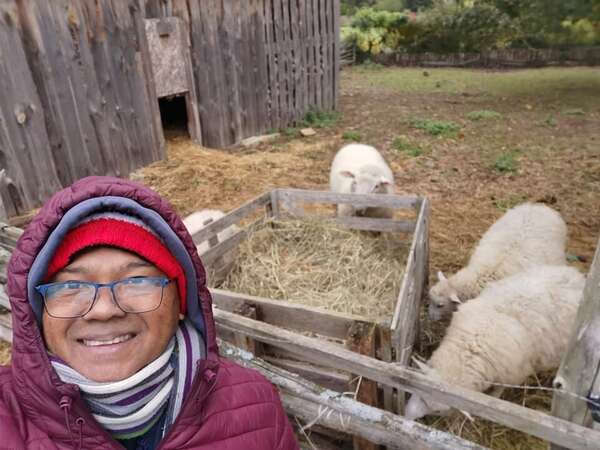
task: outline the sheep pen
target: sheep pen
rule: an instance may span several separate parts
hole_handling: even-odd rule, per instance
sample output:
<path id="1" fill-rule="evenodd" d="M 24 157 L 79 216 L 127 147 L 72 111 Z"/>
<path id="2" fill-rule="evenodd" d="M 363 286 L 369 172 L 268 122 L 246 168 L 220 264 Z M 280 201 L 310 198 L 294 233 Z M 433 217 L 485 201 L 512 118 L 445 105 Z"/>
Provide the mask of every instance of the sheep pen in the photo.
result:
<path id="1" fill-rule="evenodd" d="M 220 288 L 266 298 L 296 302 L 333 311 L 361 316 L 373 320 L 385 320 L 391 318 L 402 278 L 409 246 L 408 242 L 391 233 L 378 234 L 345 229 L 323 220 L 271 220 L 264 226 L 251 232 L 240 246 L 234 267 Z"/>

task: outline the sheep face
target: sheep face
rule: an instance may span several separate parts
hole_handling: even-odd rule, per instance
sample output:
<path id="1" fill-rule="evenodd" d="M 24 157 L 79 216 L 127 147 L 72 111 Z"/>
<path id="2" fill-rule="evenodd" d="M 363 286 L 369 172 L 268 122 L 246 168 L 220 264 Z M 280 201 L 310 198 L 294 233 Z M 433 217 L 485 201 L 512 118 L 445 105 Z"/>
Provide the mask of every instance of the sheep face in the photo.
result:
<path id="1" fill-rule="evenodd" d="M 428 415 L 445 415 L 450 413 L 451 409 L 449 406 L 433 401 L 424 399 L 416 395 L 412 395 L 407 404 L 405 412 L 405 417 L 410 420 L 416 420 Z"/>
<path id="2" fill-rule="evenodd" d="M 343 176 L 351 179 L 350 192 L 360 194 L 383 194 L 388 193 L 391 185 L 391 181 L 382 176 L 366 171 L 362 171 L 357 174 L 355 174 L 349 171 L 343 171 L 339 173 Z M 366 207 L 361 208 L 354 208 L 354 214 L 359 215 L 364 214 Z"/>
<path id="3" fill-rule="evenodd" d="M 457 290 L 453 287 L 448 279 L 444 276 L 442 272 L 438 272 L 438 282 L 429 290 L 429 305 L 428 312 L 430 320 L 439 321 L 453 313 L 461 302 L 458 296 Z"/>

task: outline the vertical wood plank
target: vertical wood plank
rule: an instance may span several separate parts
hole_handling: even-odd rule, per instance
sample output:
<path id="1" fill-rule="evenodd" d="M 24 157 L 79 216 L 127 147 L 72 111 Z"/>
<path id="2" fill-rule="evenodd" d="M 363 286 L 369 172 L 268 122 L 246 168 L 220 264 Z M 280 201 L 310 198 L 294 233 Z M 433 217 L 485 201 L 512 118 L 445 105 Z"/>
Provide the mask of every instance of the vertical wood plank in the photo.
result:
<path id="1" fill-rule="evenodd" d="M 268 89 L 268 110 L 270 127 L 278 129 L 282 127 L 280 119 L 279 107 L 278 78 L 277 76 L 278 66 L 276 59 L 275 35 L 274 31 L 273 18 L 274 11 L 273 0 L 262 0 L 263 6 L 263 15 L 265 26 L 265 44 L 267 55 Z"/>
<path id="2" fill-rule="evenodd" d="M 0 2 L 0 167 L 4 172 L 1 184 L 6 187 L 8 198 L 3 200 L 12 204 L 12 214 L 20 214 L 36 206 L 61 187 L 60 181 L 50 151 L 50 145 L 45 126 L 46 118 L 27 60 L 20 36 L 20 26 L 16 2 L 12 1 Z M 11 188 L 10 183 L 14 183 L 15 189 Z"/>
<path id="3" fill-rule="evenodd" d="M 281 74 L 283 82 L 281 86 L 282 120 L 287 128 L 290 124 L 292 115 L 291 111 L 293 103 L 290 98 L 291 90 L 291 75 L 290 42 L 289 0 L 279 0 L 276 2 L 280 7 L 280 13 L 278 17 L 279 22 L 278 27 L 280 39 L 278 43 L 279 53 L 282 63 L 281 67 L 283 72 Z"/>
<path id="4" fill-rule="evenodd" d="M 313 0 L 313 11 L 314 29 L 315 31 L 313 44 L 314 50 L 314 61 L 315 103 L 314 105 L 315 109 L 322 109 L 323 105 L 322 100 L 322 50 L 321 41 L 322 37 L 321 30 L 321 0 Z"/>
<path id="5" fill-rule="evenodd" d="M 338 109 L 339 105 L 340 75 L 340 60 L 341 56 L 340 37 L 340 22 L 341 18 L 340 5 L 340 0 L 332 0 L 333 4 L 334 34 L 334 82 L 333 88 L 334 100 L 333 105 L 334 109 Z"/>
<path id="6" fill-rule="evenodd" d="M 360 323 L 354 323 L 348 333 L 347 347 L 351 350 L 360 354 L 375 357 L 376 332 L 376 327 L 374 324 Z M 371 406 L 378 406 L 378 400 L 377 383 L 364 378 L 359 378 L 360 385 L 357 393 L 356 400 Z M 353 436 L 353 446 L 354 450 L 377 450 L 378 446 L 363 438 Z"/>
<path id="7" fill-rule="evenodd" d="M 593 263 L 587 276 L 582 302 L 580 304 L 568 347 L 554 382 L 555 391 L 552 408 L 552 415 L 591 428 L 594 424 L 587 403 L 582 398 L 588 396 L 598 376 L 598 368 L 600 364 L 600 351 L 598 344 L 600 337 L 600 239 L 597 246 Z M 551 450 L 563 449 L 564 447 L 552 444 Z"/>
<path id="8" fill-rule="evenodd" d="M 273 126 L 268 113 L 269 95 L 268 87 L 269 83 L 268 74 L 268 70 L 269 58 L 267 54 L 268 49 L 266 44 L 264 14 L 264 0 L 253 0 L 253 8 L 250 25 L 251 33 L 253 68 L 253 76 L 254 96 L 253 101 L 255 105 L 256 119 L 254 134 L 261 134 Z"/>

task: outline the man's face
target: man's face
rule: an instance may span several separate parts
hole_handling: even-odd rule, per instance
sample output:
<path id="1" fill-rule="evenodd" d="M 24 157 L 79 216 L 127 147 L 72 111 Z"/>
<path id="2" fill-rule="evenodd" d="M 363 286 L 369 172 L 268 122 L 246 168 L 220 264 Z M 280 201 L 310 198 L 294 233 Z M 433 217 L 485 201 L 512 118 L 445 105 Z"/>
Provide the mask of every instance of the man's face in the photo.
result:
<path id="1" fill-rule="evenodd" d="M 158 357 L 166 348 L 177 327 L 179 316 L 179 298 L 176 283 L 172 282 L 165 287 L 160 307 L 153 311 L 135 314 L 123 312 L 114 302 L 109 288 L 99 288 L 97 301 L 91 310 L 83 317 L 71 319 L 54 318 L 43 312 L 43 334 L 48 350 L 63 360 L 71 367 L 89 379 L 100 382 L 118 381 L 129 377 Z M 55 276 L 53 282 L 80 281 L 107 283 L 125 278 L 142 276 L 165 277 L 164 273 L 154 266 L 136 255 L 119 249 L 107 247 L 99 247 L 84 252 Z"/>

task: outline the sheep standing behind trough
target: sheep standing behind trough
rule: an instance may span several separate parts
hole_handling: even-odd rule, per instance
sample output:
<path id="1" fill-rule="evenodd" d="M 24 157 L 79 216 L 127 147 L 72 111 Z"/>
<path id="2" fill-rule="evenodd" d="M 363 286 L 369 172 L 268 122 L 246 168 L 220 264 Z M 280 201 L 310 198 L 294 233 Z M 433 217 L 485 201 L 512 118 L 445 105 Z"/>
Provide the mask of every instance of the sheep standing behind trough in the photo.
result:
<path id="1" fill-rule="evenodd" d="M 233 267 L 237 253 L 237 249 L 233 248 L 223 255 L 212 264 L 211 270 L 206 270 L 210 285 L 213 286 L 221 284 Z M 191 236 L 198 232 L 209 224 L 221 218 L 225 215 L 221 210 L 215 210 L 206 209 L 192 213 L 183 220 L 184 224 Z M 219 243 L 236 234 L 240 229 L 235 224 L 230 226 L 217 233 L 217 239 Z M 206 240 L 196 247 L 200 257 L 210 249 L 209 240 Z"/>
<path id="2" fill-rule="evenodd" d="M 482 392 L 492 387 L 494 383 L 514 385 L 521 384 L 530 376 L 543 371 L 555 370 L 559 366 L 567 346 L 584 288 L 585 277 L 574 268 L 567 266 L 540 266 L 489 284 L 476 299 L 459 306 L 441 343 L 426 365 L 419 364 L 423 372 L 431 377 L 457 386 Z M 445 412 L 451 409 L 447 406 L 413 394 L 407 405 L 406 416 L 412 420 L 429 414 Z"/>
<path id="3" fill-rule="evenodd" d="M 394 192 L 394 179 L 392 171 L 382 156 L 374 147 L 362 144 L 349 144 L 339 150 L 333 160 L 330 173 L 330 188 L 332 192 L 343 193 L 371 194 L 376 193 L 390 194 Z M 347 217 L 354 216 L 388 218 L 393 217 L 393 210 L 381 207 L 356 208 L 349 204 L 340 204 L 337 211 L 338 217 Z"/>
<path id="4" fill-rule="evenodd" d="M 438 271 L 438 283 L 431 288 L 429 294 L 429 316 L 431 320 L 440 320 L 452 314 L 457 304 L 476 297 L 488 283 L 517 273 L 526 269 L 540 265 L 566 265 L 566 251 L 567 227 L 560 214 L 547 206 L 540 204 L 524 203 L 508 211 L 485 232 L 471 256 L 467 266 L 448 278 Z"/>

